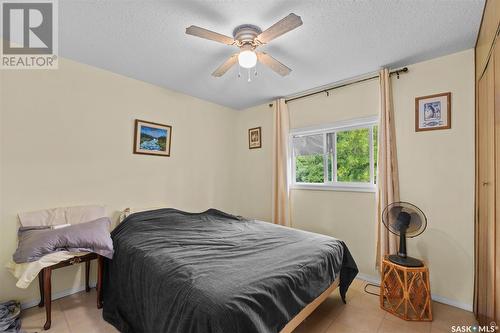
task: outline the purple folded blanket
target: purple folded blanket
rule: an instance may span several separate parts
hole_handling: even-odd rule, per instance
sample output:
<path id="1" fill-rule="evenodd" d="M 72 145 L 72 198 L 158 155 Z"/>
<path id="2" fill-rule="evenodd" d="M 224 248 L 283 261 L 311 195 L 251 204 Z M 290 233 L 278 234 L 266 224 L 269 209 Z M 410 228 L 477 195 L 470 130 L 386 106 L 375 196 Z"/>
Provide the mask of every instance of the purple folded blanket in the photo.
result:
<path id="1" fill-rule="evenodd" d="M 22 263 L 35 261 L 48 254 L 60 251 L 81 252 L 93 252 L 111 259 L 113 256 L 113 244 L 110 235 L 109 229 L 111 222 L 106 216 L 93 221 L 78 224 L 58 229 L 28 228 L 19 230 L 19 240 L 18 247 L 13 256 L 13 260 L 17 263 Z"/>

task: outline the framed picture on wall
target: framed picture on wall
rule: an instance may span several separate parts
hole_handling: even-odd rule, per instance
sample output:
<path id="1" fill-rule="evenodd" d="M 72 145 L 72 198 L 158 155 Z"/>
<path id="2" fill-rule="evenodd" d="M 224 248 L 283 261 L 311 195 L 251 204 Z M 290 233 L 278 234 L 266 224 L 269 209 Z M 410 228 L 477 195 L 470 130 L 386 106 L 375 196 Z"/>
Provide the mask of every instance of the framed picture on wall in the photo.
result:
<path id="1" fill-rule="evenodd" d="M 261 136 L 261 127 L 255 127 L 257 128 L 252 128 L 248 130 L 249 149 L 261 148 L 262 147 Z"/>
<path id="2" fill-rule="evenodd" d="M 437 94 L 415 98 L 415 131 L 423 131 L 445 129 L 451 129 L 451 92 Z"/>
<path id="3" fill-rule="evenodd" d="M 170 156 L 172 128 L 171 126 L 157 123 L 140 120 L 135 119 L 134 144 L 134 154 L 141 154 L 163 156 Z"/>

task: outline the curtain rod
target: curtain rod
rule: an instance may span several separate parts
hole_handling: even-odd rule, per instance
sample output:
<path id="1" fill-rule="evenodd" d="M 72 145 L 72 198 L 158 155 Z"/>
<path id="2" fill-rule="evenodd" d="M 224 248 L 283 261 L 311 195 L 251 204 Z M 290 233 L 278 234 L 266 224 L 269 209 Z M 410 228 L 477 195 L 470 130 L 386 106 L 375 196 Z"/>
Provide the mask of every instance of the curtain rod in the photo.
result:
<path id="1" fill-rule="evenodd" d="M 309 93 L 295 97 L 285 99 L 285 103 L 287 103 L 296 100 L 308 97 L 318 94 L 323 93 L 327 93 L 332 90 L 343 87 L 353 84 L 362 82 L 374 79 L 379 77 L 379 75 L 378 74 L 360 79 L 355 80 L 337 85 L 324 89 L 317 91 Z M 405 73 L 409 71 L 407 67 L 402 67 L 404 68 L 400 68 L 390 71 L 389 75 L 396 74 L 398 78 L 401 73 Z"/>

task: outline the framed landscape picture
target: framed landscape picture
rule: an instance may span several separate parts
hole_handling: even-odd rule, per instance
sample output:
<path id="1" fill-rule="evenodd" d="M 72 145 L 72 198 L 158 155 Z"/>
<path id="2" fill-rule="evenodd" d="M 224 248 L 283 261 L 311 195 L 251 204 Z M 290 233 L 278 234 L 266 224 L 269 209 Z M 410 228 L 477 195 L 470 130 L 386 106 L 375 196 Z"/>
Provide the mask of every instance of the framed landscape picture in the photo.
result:
<path id="1" fill-rule="evenodd" d="M 261 127 L 255 127 L 257 128 L 253 128 L 249 129 L 248 133 L 249 145 L 249 149 L 261 148 L 262 145 L 261 140 Z"/>
<path id="2" fill-rule="evenodd" d="M 135 119 L 134 144 L 134 154 L 142 154 L 162 156 L 170 156 L 172 126 Z"/>
<path id="3" fill-rule="evenodd" d="M 423 131 L 445 129 L 451 128 L 451 92 L 450 92 L 426 96 L 415 98 L 415 131 Z"/>

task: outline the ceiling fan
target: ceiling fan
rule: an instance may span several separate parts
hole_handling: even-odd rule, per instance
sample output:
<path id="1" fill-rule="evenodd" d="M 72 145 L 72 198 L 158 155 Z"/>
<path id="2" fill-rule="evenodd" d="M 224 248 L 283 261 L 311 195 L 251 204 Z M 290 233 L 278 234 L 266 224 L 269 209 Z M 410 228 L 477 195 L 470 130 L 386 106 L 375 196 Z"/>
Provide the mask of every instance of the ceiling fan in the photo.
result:
<path id="1" fill-rule="evenodd" d="M 265 52 L 256 52 L 256 49 L 260 46 L 268 43 L 274 39 L 302 25 L 301 17 L 293 13 L 291 13 L 264 31 L 255 25 L 245 24 L 236 27 L 233 32 L 233 38 L 193 25 L 185 29 L 187 34 L 211 40 L 228 45 L 233 45 L 238 47 L 240 51 L 234 54 L 215 70 L 212 75 L 216 77 L 220 77 L 226 73 L 230 68 L 238 62 L 239 66 L 246 69 L 250 72 L 250 69 L 255 67 L 258 61 L 267 66 L 281 76 L 287 76 L 292 70 Z"/>

